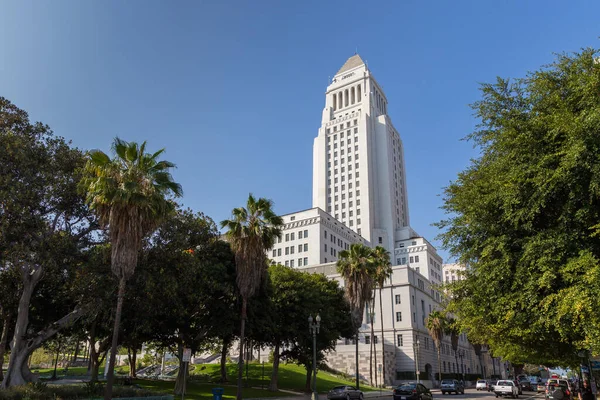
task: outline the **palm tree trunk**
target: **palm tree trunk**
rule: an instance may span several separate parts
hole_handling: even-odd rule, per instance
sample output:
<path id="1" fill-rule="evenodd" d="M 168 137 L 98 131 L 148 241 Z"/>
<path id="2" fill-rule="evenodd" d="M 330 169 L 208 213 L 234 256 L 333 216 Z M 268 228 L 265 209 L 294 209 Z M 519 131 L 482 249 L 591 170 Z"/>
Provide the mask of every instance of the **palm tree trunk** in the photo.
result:
<path id="1" fill-rule="evenodd" d="M 386 382 L 385 365 L 385 355 L 384 332 L 383 315 L 382 300 L 382 287 L 380 287 L 379 294 L 380 310 L 381 336 L 382 358 L 382 380 L 381 385 L 385 387 Z"/>
<path id="2" fill-rule="evenodd" d="M 371 331 L 370 350 L 369 365 L 370 381 L 370 385 L 373 385 L 374 381 L 373 376 L 373 359 L 374 337 L 374 320 L 372 312 L 371 311 L 370 319 Z"/>
<path id="3" fill-rule="evenodd" d="M 438 346 L 437 350 L 438 360 L 438 382 L 441 382 L 441 375 L 442 371 L 441 364 L 441 342 Z"/>
<path id="4" fill-rule="evenodd" d="M 239 355 L 238 364 L 238 378 L 237 387 L 236 400 L 242 400 L 243 371 L 244 363 L 244 343 L 245 325 L 247 314 L 247 300 L 244 296 L 242 299 L 242 310 L 241 314 L 240 335 Z"/>
<path id="5" fill-rule="evenodd" d="M 356 388 L 360 390 L 359 370 L 359 342 L 358 327 L 356 331 L 355 342 L 355 351 L 356 381 Z"/>
<path id="6" fill-rule="evenodd" d="M 120 321 L 121 317 L 125 291 L 126 287 L 126 281 L 124 277 L 121 277 L 119 283 L 118 295 L 113 332 L 112 343 L 109 362 L 106 388 L 104 398 L 106 400 L 112 400 L 112 391 L 114 380 L 114 369 L 116 358 L 120 325 Z"/>

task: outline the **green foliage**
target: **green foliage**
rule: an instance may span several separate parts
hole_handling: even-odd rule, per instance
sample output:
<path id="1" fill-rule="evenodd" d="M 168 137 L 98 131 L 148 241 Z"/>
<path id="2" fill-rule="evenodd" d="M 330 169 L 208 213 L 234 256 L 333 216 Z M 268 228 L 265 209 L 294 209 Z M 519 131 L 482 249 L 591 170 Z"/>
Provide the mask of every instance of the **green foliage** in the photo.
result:
<path id="1" fill-rule="evenodd" d="M 558 55 L 554 63 L 514 81 L 498 78 L 495 84 L 482 84 L 482 98 L 472 106 L 481 123 L 468 137 L 480 151 L 480 156 L 445 189 L 445 210 L 450 216 L 437 225 L 445 231 L 441 236 L 444 244 L 459 261 L 468 266 L 463 279 L 447 286 L 452 295 L 448 310 L 457 316 L 460 325 L 476 342 L 489 344 L 495 354 L 516 363 L 530 362 L 551 365 L 577 364 L 576 349 L 592 348 L 596 354 L 600 351 L 600 262 L 600 242 L 597 237 L 600 223 L 600 64 L 594 63 L 596 49 L 585 49 L 578 53 Z"/>

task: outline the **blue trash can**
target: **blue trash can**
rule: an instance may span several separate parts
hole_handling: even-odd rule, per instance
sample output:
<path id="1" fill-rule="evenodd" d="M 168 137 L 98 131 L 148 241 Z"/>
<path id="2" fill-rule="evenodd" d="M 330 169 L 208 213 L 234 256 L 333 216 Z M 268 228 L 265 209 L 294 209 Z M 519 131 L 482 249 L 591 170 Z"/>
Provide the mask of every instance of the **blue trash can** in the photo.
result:
<path id="1" fill-rule="evenodd" d="M 223 392 L 224 394 L 224 389 L 222 388 L 213 388 L 212 391 L 213 396 L 213 400 L 222 400 Z"/>

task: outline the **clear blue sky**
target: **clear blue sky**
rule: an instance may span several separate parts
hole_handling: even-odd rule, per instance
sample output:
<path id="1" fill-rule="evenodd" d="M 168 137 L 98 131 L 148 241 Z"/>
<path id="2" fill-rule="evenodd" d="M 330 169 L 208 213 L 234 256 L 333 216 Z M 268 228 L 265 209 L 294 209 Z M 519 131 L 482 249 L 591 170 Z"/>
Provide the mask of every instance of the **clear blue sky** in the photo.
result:
<path id="1" fill-rule="evenodd" d="M 496 76 L 518 77 L 551 61 L 554 53 L 598 45 L 600 1 L 497 0 L 449 1 L 396 0 L 387 2 L 365 1 L 210 1 L 0 0 L 0 94 L 29 112 L 31 118 L 49 124 L 55 132 L 84 149 L 99 148 L 107 151 L 114 136 L 133 141 L 148 140 L 150 150 L 166 147 L 166 158 L 178 164 L 173 176 L 184 186 L 184 205 L 207 214 L 217 222 L 230 216 L 231 209 L 243 204 L 249 192 L 275 200 L 276 211 L 283 214 L 312 207 L 312 145 L 319 126 L 327 81 L 357 49 L 388 96 L 390 115 L 404 142 L 411 226 L 432 242 L 439 232 L 430 224 L 443 218 L 441 190 L 464 169 L 475 154 L 471 145 L 459 140 L 473 130 L 476 122 L 468 105 L 479 98 L 478 83 L 493 81 Z"/>

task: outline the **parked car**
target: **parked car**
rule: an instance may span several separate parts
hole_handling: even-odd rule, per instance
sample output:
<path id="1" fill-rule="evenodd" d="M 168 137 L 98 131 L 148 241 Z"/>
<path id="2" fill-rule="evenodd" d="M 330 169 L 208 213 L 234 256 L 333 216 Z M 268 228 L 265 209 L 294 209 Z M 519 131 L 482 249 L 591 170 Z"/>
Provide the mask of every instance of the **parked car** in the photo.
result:
<path id="1" fill-rule="evenodd" d="M 494 386 L 497 382 L 497 380 L 493 380 L 489 382 L 488 387 L 488 392 L 490 392 L 494 391 Z"/>
<path id="2" fill-rule="evenodd" d="M 484 380 L 478 380 L 476 383 L 476 390 L 478 391 L 483 390 L 487 390 L 488 388 L 488 381 Z"/>
<path id="3" fill-rule="evenodd" d="M 459 380 L 453 379 L 445 379 L 441 381 L 441 386 L 440 388 L 443 395 L 447 393 L 465 394 L 464 393 L 465 389 L 463 384 L 458 381 Z"/>
<path id="4" fill-rule="evenodd" d="M 433 396 L 430 390 L 422 384 L 413 382 L 405 383 L 400 385 L 393 390 L 393 400 L 432 400 Z"/>
<path id="5" fill-rule="evenodd" d="M 329 399 L 342 399 L 347 400 L 356 399 L 363 400 L 364 398 L 363 392 L 359 390 L 352 386 L 336 386 L 328 392 L 327 397 Z"/>
<path id="6" fill-rule="evenodd" d="M 510 396 L 513 398 L 518 398 L 519 393 L 518 392 L 518 386 L 515 381 L 509 380 L 499 380 L 494 386 L 494 393 L 497 399 L 500 396 Z"/>

